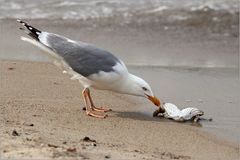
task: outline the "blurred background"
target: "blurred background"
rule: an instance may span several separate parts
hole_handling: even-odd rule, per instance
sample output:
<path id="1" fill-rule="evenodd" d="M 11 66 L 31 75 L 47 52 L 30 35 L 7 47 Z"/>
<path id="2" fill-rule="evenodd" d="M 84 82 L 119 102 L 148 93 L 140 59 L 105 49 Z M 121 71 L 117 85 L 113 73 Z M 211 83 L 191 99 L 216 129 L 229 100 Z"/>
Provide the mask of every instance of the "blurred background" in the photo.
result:
<path id="1" fill-rule="evenodd" d="M 139 0 L 46 0 L 42 1 L 34 0 L 0 0 L 0 19 L 1 29 L 0 33 L 1 37 L 0 58 L 11 58 L 37 60 L 45 59 L 38 54 L 34 54 L 36 50 L 26 53 L 26 49 L 31 49 L 28 45 L 20 45 L 13 43 L 9 43 L 9 41 L 17 41 L 20 33 L 18 29 L 18 24 L 14 22 L 16 18 L 27 19 L 28 22 L 40 29 L 50 31 L 70 37 L 74 39 L 96 44 L 101 47 L 106 48 L 118 55 L 129 64 L 136 65 L 168 66 L 213 67 L 238 67 L 238 53 L 239 19 L 239 0 Z M 16 55 L 15 49 L 18 49 L 18 54 Z M 138 58 L 134 57 L 138 54 Z"/>
<path id="2" fill-rule="evenodd" d="M 21 26 L 16 22 L 16 18 L 20 18 L 27 21 L 38 29 L 63 35 L 74 40 L 79 40 L 87 42 L 110 51 L 126 62 L 130 71 L 143 77 L 153 86 L 156 94 L 166 102 L 172 102 L 182 107 L 191 106 L 199 108 L 204 111 L 207 118 L 212 117 L 214 122 L 203 122 L 203 128 L 233 140 L 239 140 L 240 131 L 239 102 L 240 89 L 239 84 L 239 0 L 46 0 L 42 1 L 38 0 L 0 0 L 0 59 L 5 59 L 30 61 L 50 61 L 38 49 L 24 42 L 20 41 L 20 36 L 24 35 L 18 28 Z M 143 106 L 139 108 L 145 113 L 151 116 L 150 109 Z M 144 105 L 150 105 L 143 101 Z"/>

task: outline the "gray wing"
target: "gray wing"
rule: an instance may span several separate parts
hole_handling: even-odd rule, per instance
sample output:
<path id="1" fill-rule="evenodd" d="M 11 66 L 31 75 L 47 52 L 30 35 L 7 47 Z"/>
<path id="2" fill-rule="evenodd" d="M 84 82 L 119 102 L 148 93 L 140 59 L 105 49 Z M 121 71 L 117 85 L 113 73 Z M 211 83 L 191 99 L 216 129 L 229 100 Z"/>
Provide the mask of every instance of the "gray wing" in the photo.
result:
<path id="1" fill-rule="evenodd" d="M 98 48 L 91 45 L 80 42 L 76 42 L 61 36 L 45 32 L 44 32 L 40 41 L 62 57 L 63 57 L 67 64 L 76 72 L 80 74 L 85 77 L 89 77 L 88 76 L 101 71 L 108 72 L 114 71 L 113 66 L 115 66 L 118 62 L 121 64 L 120 60 L 113 55 L 107 51 Z"/>

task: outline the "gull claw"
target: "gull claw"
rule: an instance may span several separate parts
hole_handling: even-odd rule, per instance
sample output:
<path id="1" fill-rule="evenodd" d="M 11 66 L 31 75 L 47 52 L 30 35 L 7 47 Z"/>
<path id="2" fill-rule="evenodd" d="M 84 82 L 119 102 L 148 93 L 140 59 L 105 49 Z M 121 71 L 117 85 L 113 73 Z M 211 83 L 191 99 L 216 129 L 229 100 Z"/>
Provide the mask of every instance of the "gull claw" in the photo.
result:
<path id="1" fill-rule="evenodd" d="M 92 111 L 86 111 L 86 113 L 89 117 L 90 116 L 97 118 L 102 118 L 103 119 L 107 117 L 109 115 L 103 114 L 105 115 L 101 115 L 94 113 L 93 109 Z"/>
<path id="2" fill-rule="evenodd" d="M 112 111 L 112 109 L 107 109 L 102 107 L 98 107 L 92 106 L 92 110 L 99 112 L 105 112 Z"/>

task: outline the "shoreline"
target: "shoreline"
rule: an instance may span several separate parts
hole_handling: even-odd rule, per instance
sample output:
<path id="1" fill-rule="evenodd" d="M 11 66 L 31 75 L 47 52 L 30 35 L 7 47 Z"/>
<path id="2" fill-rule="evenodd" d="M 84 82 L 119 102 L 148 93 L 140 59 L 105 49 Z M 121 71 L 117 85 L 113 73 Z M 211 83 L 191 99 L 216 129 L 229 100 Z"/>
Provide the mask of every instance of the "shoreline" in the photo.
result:
<path id="1" fill-rule="evenodd" d="M 0 60 L 1 84 L 0 102 L 1 112 L 0 120 L 3 131 L 1 134 L 1 144 L 0 149 L 2 157 L 7 159 L 16 158 L 29 158 L 34 157 L 54 159 L 59 158 L 75 158 L 106 159 L 108 156 L 113 159 L 186 159 L 234 159 L 239 157 L 239 143 L 235 144 L 225 139 L 217 137 L 198 127 L 188 125 L 184 125 L 170 121 L 147 116 L 140 111 L 139 105 L 143 106 L 147 104 L 146 110 L 152 107 L 149 103 L 141 99 L 108 92 L 94 90 L 93 95 L 97 103 L 101 105 L 105 104 L 113 109 L 108 118 L 101 120 L 86 116 L 81 109 L 83 103 L 80 95 L 82 86 L 76 81 L 71 81 L 68 75 L 62 74 L 62 71 L 53 65 L 46 62 L 37 62 L 9 60 Z M 86 136 L 97 141 L 95 146 L 91 143 L 81 141 Z M 12 136 L 13 129 L 18 132 L 19 136 Z M 34 126 L 25 125 L 32 123 Z"/>
<path id="2" fill-rule="evenodd" d="M 51 23 L 47 20 L 29 20 L 28 22 L 39 29 L 66 36 L 74 40 L 80 40 L 105 49 L 113 53 L 127 63 L 125 64 L 142 65 L 173 66 L 178 66 L 183 67 L 187 66 L 196 68 L 201 67 L 238 68 L 238 54 L 239 50 L 238 43 L 239 38 L 228 34 L 220 33 L 210 33 L 207 29 L 201 28 L 181 27 L 177 25 L 171 26 L 163 23 L 155 26 L 148 24 L 151 26 L 123 26 L 111 23 L 106 25 L 85 24 L 80 21 L 73 21 L 69 20 L 65 21 L 51 21 Z M 24 60 L 47 61 L 48 59 L 46 55 L 42 55 L 39 49 L 37 49 L 29 44 L 21 41 L 20 37 L 24 35 L 22 31 L 18 30 L 19 25 L 15 20 L 11 19 L 12 20 L 4 20 L 0 21 L 2 30 L 0 32 L 5 39 L 0 42 L 0 58 L 10 59 L 14 58 Z M 139 55 L 136 60 L 135 55 Z M 110 39 L 106 37 L 113 37 Z"/>

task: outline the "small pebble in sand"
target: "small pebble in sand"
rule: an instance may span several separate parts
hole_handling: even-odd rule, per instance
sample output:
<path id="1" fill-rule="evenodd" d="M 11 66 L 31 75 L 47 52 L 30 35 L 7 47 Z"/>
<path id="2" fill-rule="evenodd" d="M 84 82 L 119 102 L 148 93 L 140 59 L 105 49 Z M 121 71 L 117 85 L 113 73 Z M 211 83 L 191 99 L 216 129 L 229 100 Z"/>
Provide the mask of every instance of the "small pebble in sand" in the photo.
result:
<path id="1" fill-rule="evenodd" d="M 33 127 L 35 125 L 32 123 L 24 122 L 23 125 L 28 126 L 29 126 Z"/>
<path id="2" fill-rule="evenodd" d="M 8 70 L 14 70 L 16 68 L 12 67 L 9 67 Z"/>
<path id="3" fill-rule="evenodd" d="M 35 114 L 31 116 L 37 117 L 40 117 L 40 115 Z"/>
<path id="4" fill-rule="evenodd" d="M 110 155 L 106 155 L 104 158 L 108 159 L 111 158 Z"/>
<path id="5" fill-rule="evenodd" d="M 14 129 L 12 132 L 12 136 L 20 136 L 20 134 Z"/>
<path id="6" fill-rule="evenodd" d="M 95 147 L 97 146 L 96 141 L 96 140 L 88 138 L 90 137 L 85 137 L 80 141 L 86 142 L 90 143 L 89 142 L 92 144 L 89 144 Z"/>
<path id="7" fill-rule="evenodd" d="M 59 146 L 51 144 L 48 144 L 48 147 L 58 148 Z"/>
<path id="8" fill-rule="evenodd" d="M 76 152 L 78 150 L 75 148 L 68 148 L 67 151 L 70 152 Z"/>
<path id="9" fill-rule="evenodd" d="M 90 138 L 86 136 L 86 137 L 83 138 L 82 141 L 87 142 L 96 142 L 96 140 L 90 139 Z"/>

